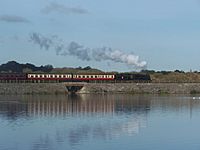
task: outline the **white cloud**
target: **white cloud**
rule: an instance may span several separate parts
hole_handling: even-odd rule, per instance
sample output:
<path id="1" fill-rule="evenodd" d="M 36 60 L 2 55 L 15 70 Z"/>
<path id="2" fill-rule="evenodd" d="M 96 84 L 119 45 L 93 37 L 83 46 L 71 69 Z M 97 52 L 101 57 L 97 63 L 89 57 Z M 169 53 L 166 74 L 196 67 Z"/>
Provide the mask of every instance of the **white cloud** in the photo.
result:
<path id="1" fill-rule="evenodd" d="M 2 21 L 10 23 L 30 23 L 30 21 L 23 17 L 14 15 L 0 15 L 0 21 Z"/>
<path id="2" fill-rule="evenodd" d="M 51 3 L 47 6 L 41 10 L 42 13 L 47 14 L 54 12 L 65 14 L 85 14 L 89 13 L 88 10 L 84 9 L 85 8 L 75 7 L 68 7 L 64 5 L 60 4 L 53 2 L 55 3 Z"/>

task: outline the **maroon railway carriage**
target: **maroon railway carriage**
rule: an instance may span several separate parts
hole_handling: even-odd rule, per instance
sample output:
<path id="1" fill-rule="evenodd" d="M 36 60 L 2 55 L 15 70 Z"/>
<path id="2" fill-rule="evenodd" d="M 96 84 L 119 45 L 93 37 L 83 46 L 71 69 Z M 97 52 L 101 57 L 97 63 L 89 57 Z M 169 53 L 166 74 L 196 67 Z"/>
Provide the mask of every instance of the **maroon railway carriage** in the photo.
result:
<path id="1" fill-rule="evenodd" d="M 109 80 L 113 80 L 115 79 L 115 75 L 113 74 L 101 74 L 103 73 L 95 74 L 45 74 L 29 73 L 31 74 L 27 74 L 27 79 L 30 80 L 50 80 L 67 81 L 72 81 L 76 82 L 81 81 L 79 82 L 83 81 L 87 82 L 91 81 L 100 80 L 104 81 Z"/>
<path id="2" fill-rule="evenodd" d="M 0 73 L 0 80 L 27 80 L 27 78 L 26 74 L 20 73 Z"/>
<path id="3" fill-rule="evenodd" d="M 28 74 L 27 75 L 27 79 L 30 80 L 52 80 L 67 81 L 71 81 L 72 79 L 72 74 L 49 74 L 35 73 L 30 73 Z"/>
<path id="4" fill-rule="evenodd" d="M 151 79 L 149 74 L 133 73 L 121 73 L 117 74 L 101 73 L 93 73 L 95 74 L 89 73 L 84 73 L 70 74 L 72 73 L 64 74 L 60 74 L 42 73 L 29 73 L 25 74 L 21 73 L 0 73 L 0 81 L 9 81 L 11 80 L 20 81 L 24 80 L 25 82 L 38 81 L 47 81 L 66 82 L 83 82 L 81 81 L 88 82 L 105 81 L 126 82 L 151 82 Z"/>
<path id="5" fill-rule="evenodd" d="M 113 80 L 115 79 L 115 75 L 113 74 L 104 74 L 98 73 L 100 74 L 73 74 L 73 81 L 106 81 Z"/>

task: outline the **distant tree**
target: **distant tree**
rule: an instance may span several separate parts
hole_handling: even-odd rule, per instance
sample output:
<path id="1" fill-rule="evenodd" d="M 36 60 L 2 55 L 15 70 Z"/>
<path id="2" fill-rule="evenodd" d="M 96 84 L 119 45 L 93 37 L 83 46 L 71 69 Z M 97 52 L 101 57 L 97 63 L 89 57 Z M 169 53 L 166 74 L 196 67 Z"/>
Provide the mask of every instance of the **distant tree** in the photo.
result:
<path id="1" fill-rule="evenodd" d="M 15 73 L 31 72 L 41 71 L 42 72 L 50 72 L 53 68 L 53 66 L 52 65 L 48 65 L 39 67 L 36 67 L 35 65 L 28 63 L 24 64 L 20 64 L 14 61 L 9 61 L 8 63 L 0 65 L 0 72 Z"/>
<path id="2" fill-rule="evenodd" d="M 160 73 L 164 74 L 162 75 L 166 75 L 172 72 L 170 71 L 160 71 Z"/>
<path id="3" fill-rule="evenodd" d="M 22 66 L 18 63 L 14 61 L 9 61 L 8 63 L 4 64 L 3 63 L 0 67 L 0 70 L 3 71 L 13 73 L 17 73 L 22 72 Z"/>
<path id="4" fill-rule="evenodd" d="M 24 68 L 23 71 L 23 73 L 31 73 L 32 71 L 32 70 L 28 68 Z"/>
<path id="5" fill-rule="evenodd" d="M 53 68 L 53 66 L 51 65 L 44 65 L 46 66 L 42 66 L 35 69 L 37 70 L 34 71 L 41 72 L 51 72 Z"/>
<path id="6" fill-rule="evenodd" d="M 81 71 L 82 67 L 80 66 L 75 69 L 80 69 Z"/>
<path id="7" fill-rule="evenodd" d="M 93 69 L 89 66 L 88 66 L 84 68 L 82 69 L 84 70 L 88 70 Z"/>
<path id="8" fill-rule="evenodd" d="M 180 73 L 185 73 L 185 72 L 181 70 L 182 71 L 178 70 L 176 70 L 173 72 Z"/>
<path id="9" fill-rule="evenodd" d="M 144 73 L 152 74 L 157 73 L 153 70 L 142 70 L 139 72 Z"/>
<path id="10" fill-rule="evenodd" d="M 49 64 L 47 65 L 44 66 L 44 67 L 49 69 L 53 69 L 53 66 Z"/>

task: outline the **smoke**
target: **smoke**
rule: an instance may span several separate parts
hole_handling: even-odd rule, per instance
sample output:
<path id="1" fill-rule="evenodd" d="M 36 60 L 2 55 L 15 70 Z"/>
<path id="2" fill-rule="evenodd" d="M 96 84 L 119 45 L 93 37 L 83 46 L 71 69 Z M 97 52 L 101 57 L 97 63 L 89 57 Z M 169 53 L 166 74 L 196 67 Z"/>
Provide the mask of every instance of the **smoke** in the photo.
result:
<path id="1" fill-rule="evenodd" d="M 30 39 L 34 44 L 38 44 L 42 50 L 43 48 L 47 50 L 49 49 L 49 47 L 53 46 L 53 43 L 51 39 L 43 36 L 39 34 L 35 33 L 33 33 L 30 35 Z"/>
<path id="2" fill-rule="evenodd" d="M 93 56 L 96 61 L 100 61 L 109 60 L 114 62 L 118 62 L 126 64 L 130 66 L 134 66 L 138 68 L 142 68 L 146 66 L 147 65 L 146 61 L 141 61 L 139 60 L 139 56 L 137 56 L 133 54 L 127 54 L 121 51 L 117 50 L 112 50 L 111 48 L 105 49 L 107 48 L 101 48 L 103 49 L 94 50 L 93 52 Z"/>
<path id="3" fill-rule="evenodd" d="M 146 61 L 140 61 L 140 57 L 131 53 L 128 54 L 119 50 L 114 50 L 111 48 L 104 47 L 102 48 L 92 48 L 94 49 L 84 47 L 84 46 L 79 44 L 75 42 L 70 42 L 69 44 L 65 43 L 62 39 L 59 39 L 59 37 L 54 35 L 54 36 L 47 37 L 43 36 L 40 34 L 36 33 L 32 33 L 31 35 L 30 33 L 30 41 L 37 45 L 39 45 L 41 49 L 49 50 L 50 49 L 54 49 L 57 55 L 63 56 L 67 56 L 67 55 L 76 57 L 81 60 L 86 61 L 96 61 L 100 62 L 103 61 L 107 61 L 121 63 L 125 64 L 132 67 L 139 68 L 141 69 L 146 67 L 147 63 Z"/>
<path id="4" fill-rule="evenodd" d="M 69 52 L 68 54 L 73 56 L 77 56 L 77 58 L 83 60 L 90 61 L 91 59 L 89 55 L 89 51 L 91 51 L 87 48 L 84 48 L 84 46 L 80 45 L 79 44 L 75 42 L 71 42 L 67 48 L 68 52 Z"/>
<path id="5" fill-rule="evenodd" d="M 109 60 L 114 62 L 118 62 L 126 64 L 130 66 L 134 66 L 138 68 L 141 68 L 146 67 L 147 64 L 146 61 L 141 61 L 139 60 L 139 56 L 137 56 L 133 54 L 127 54 L 121 51 L 117 50 L 112 50 L 114 49 L 103 47 L 105 48 L 93 49 L 93 57 L 96 61 L 100 61 Z"/>

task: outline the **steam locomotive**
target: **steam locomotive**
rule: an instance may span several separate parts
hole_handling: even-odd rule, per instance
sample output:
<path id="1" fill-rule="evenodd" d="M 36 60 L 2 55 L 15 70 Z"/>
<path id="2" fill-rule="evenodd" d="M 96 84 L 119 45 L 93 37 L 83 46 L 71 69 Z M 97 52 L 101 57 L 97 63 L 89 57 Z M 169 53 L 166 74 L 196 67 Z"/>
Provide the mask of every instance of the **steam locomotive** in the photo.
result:
<path id="1" fill-rule="evenodd" d="M 126 82 L 130 81 L 135 82 L 150 82 L 151 80 L 150 76 L 149 74 L 141 73 L 105 73 L 87 74 L 88 73 L 82 74 L 74 74 L 70 73 L 66 74 L 61 74 L 43 73 L 0 73 L 0 81 L 43 81 L 48 81 L 67 82 L 88 82 L 109 81 L 118 82 L 118 81 L 122 82 Z"/>

